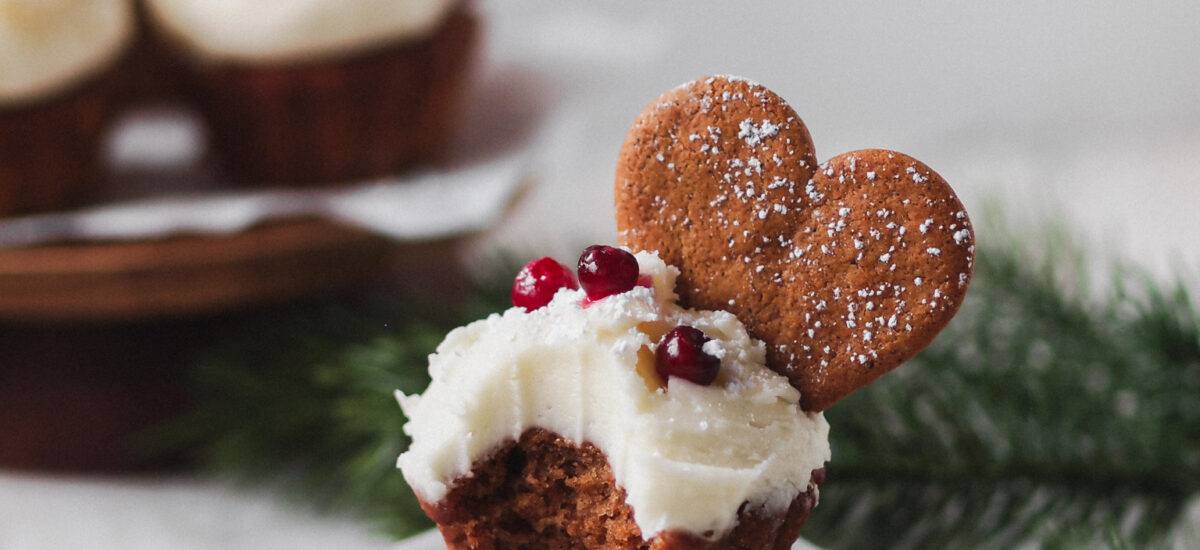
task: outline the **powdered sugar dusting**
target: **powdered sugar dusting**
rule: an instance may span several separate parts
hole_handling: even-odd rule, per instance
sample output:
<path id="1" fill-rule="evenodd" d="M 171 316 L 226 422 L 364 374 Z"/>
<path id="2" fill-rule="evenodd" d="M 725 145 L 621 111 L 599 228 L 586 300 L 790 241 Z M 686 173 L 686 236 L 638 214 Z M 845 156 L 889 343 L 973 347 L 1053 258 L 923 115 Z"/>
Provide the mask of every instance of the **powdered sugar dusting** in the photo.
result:
<path id="1" fill-rule="evenodd" d="M 746 145 L 750 147 L 757 146 L 765 138 L 772 137 L 778 134 L 779 126 L 767 120 L 762 120 L 760 124 L 755 124 L 753 119 L 747 118 L 739 124 L 738 138 L 745 140 Z"/>

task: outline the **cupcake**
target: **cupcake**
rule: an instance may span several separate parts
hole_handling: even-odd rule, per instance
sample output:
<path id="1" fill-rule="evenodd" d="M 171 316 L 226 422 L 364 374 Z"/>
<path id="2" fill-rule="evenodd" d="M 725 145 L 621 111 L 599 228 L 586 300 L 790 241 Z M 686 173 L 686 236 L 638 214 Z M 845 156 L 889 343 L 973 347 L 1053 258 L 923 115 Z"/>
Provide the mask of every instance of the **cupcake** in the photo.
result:
<path id="1" fill-rule="evenodd" d="M 112 114 L 117 110 L 121 63 L 136 30 L 130 0 L 0 0 L 0 217 L 77 206 L 87 199 L 102 178 L 103 152 L 101 143 Z"/>
<path id="2" fill-rule="evenodd" d="M 518 273 L 512 292 L 514 308 L 451 331 L 429 360 L 430 386 L 420 395 L 397 394 L 412 443 L 397 465 L 450 548 L 614 548 L 643 550 L 720 549 L 787 550 L 814 509 L 830 455 L 825 409 L 915 355 L 945 326 L 965 297 L 975 254 L 969 220 L 954 192 L 939 175 L 909 156 L 886 150 L 861 150 L 817 163 L 807 128 L 787 103 L 768 89 L 743 78 L 715 76 L 681 85 L 661 95 L 637 117 L 620 152 L 614 187 L 619 247 L 591 246 L 580 257 L 576 274 L 549 258 L 535 260 Z"/>
<path id="3" fill-rule="evenodd" d="M 230 177 L 243 183 L 295 186 L 342 184 L 391 175 L 444 158 L 463 102 L 466 78 L 478 31 L 474 17 L 461 2 L 454 0 L 146 0 L 147 12 L 164 48 L 174 50 L 182 83 L 208 125 L 211 150 Z"/>
<path id="4" fill-rule="evenodd" d="M 430 359 L 431 386 L 420 396 L 399 395 L 413 443 L 397 462 L 428 515 L 437 522 L 449 548 L 627 548 L 632 549 L 789 548 L 815 504 L 825 462 L 829 459 L 828 426 L 822 413 L 802 411 L 799 391 L 765 365 L 766 349 L 733 314 L 680 307 L 674 291 L 678 272 L 653 254 L 602 247 L 593 261 L 604 271 L 615 261 L 633 275 L 606 296 L 596 294 L 596 282 L 584 280 L 584 290 L 552 282 L 555 273 L 573 284 L 571 274 L 548 259 L 535 262 L 516 280 L 513 309 L 452 331 Z M 541 292 L 550 299 L 544 306 L 520 298 Z"/>

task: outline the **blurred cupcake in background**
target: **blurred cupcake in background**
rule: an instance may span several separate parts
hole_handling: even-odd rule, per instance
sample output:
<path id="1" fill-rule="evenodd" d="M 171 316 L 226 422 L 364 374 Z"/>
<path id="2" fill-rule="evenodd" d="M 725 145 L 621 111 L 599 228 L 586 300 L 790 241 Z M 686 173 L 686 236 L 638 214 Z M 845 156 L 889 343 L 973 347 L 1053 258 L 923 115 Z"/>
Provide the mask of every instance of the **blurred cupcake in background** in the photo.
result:
<path id="1" fill-rule="evenodd" d="M 467 6 L 460 0 L 145 0 L 151 23 L 163 46 L 173 51 L 184 86 L 180 89 L 191 97 L 207 124 L 211 150 L 231 177 L 244 183 L 299 186 L 351 183 L 394 174 L 443 159 L 464 103 L 467 75 L 478 34 L 478 24 Z"/>
<path id="2" fill-rule="evenodd" d="M 110 119 L 120 107 L 122 60 L 136 31 L 131 0 L 0 0 L 0 217 L 66 208 L 84 203 L 102 179 L 103 153 L 101 145 Z"/>

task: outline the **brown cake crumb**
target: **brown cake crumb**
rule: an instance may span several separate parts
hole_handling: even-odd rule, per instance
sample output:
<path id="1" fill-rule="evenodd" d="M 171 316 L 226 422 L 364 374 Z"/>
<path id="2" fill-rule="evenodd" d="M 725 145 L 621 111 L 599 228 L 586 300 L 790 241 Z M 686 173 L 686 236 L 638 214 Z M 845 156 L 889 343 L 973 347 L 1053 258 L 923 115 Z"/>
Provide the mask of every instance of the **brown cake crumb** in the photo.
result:
<path id="1" fill-rule="evenodd" d="M 625 500 L 625 491 L 616 485 L 605 455 L 591 443 L 576 444 L 546 430 L 534 428 L 474 464 L 469 475 L 456 481 L 447 496 L 435 505 L 421 502 L 427 514 L 437 522 L 449 549 L 590 549 L 594 548 L 654 550 L 687 549 L 787 549 L 799 535 L 799 531 L 817 501 L 817 485 L 824 479 L 823 469 L 814 472 L 807 491 L 798 496 L 784 515 L 742 505 L 737 526 L 720 539 L 710 540 L 689 533 L 665 532 L 645 542 Z"/>

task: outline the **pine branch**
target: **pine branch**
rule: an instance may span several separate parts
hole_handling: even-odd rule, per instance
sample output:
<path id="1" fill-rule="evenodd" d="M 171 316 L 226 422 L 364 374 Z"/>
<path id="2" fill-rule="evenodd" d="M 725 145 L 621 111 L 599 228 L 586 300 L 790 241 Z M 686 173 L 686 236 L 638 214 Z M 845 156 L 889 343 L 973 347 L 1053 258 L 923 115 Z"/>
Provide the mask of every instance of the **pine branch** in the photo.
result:
<path id="1" fill-rule="evenodd" d="M 828 410 L 834 454 L 818 508 L 803 531 L 806 537 L 831 548 L 1014 548 L 1155 548 L 1168 546 L 1180 525 L 1185 504 L 1200 495 L 1200 322 L 1193 297 L 1183 285 L 1161 286 L 1130 267 L 1121 269 L 1103 293 L 1095 292 L 1084 248 L 1054 227 L 1035 235 L 1014 235 L 997 226 L 977 228 L 981 241 L 975 278 L 961 311 L 944 333 L 916 359 Z M 504 308 L 514 266 L 508 264 L 479 287 L 468 311 L 451 312 L 437 323 L 391 324 L 420 310 L 407 305 L 306 310 L 257 324 L 196 368 L 198 410 L 170 432 L 177 447 L 203 449 L 207 465 L 253 478 L 283 471 L 307 501 L 360 512 L 398 538 L 428 526 L 393 463 L 407 442 L 399 429 L 404 420 L 390 393 L 395 388 L 416 392 L 425 384 L 425 357 L 449 328 Z M 1181 546 L 1200 547 L 1192 538 Z"/>
<path id="2" fill-rule="evenodd" d="M 1193 299 L 1181 284 L 1167 291 L 1125 269 L 1104 299 L 1091 298 L 1079 250 L 1059 233 L 1033 241 L 996 231 L 1001 238 L 984 242 L 967 302 L 943 334 L 915 360 L 828 410 L 834 454 L 820 506 L 805 530 L 806 536 L 830 547 L 951 548 L 1011 548 L 1030 543 L 1051 548 L 1166 547 L 1188 500 L 1200 492 L 1200 331 Z M 1022 246 L 1022 242 L 1046 243 L 1042 252 Z"/>
<path id="3" fill-rule="evenodd" d="M 408 446 L 408 438 L 402 433 L 403 418 L 392 392 L 397 389 L 410 393 L 422 391 L 428 383 L 427 358 L 449 329 L 485 311 L 496 311 L 508 296 L 497 283 L 479 287 L 461 310 L 380 299 L 353 306 L 330 304 L 304 307 L 247 322 L 241 332 L 191 368 L 191 387 L 197 407 L 188 414 L 147 436 L 148 443 L 157 453 L 184 450 L 195 453 L 204 467 L 252 482 L 279 481 L 292 488 L 297 500 L 321 510 L 359 513 L 398 539 L 432 527 L 394 465 L 397 456 Z M 428 312 L 422 319 L 408 321 L 416 311 Z"/>

